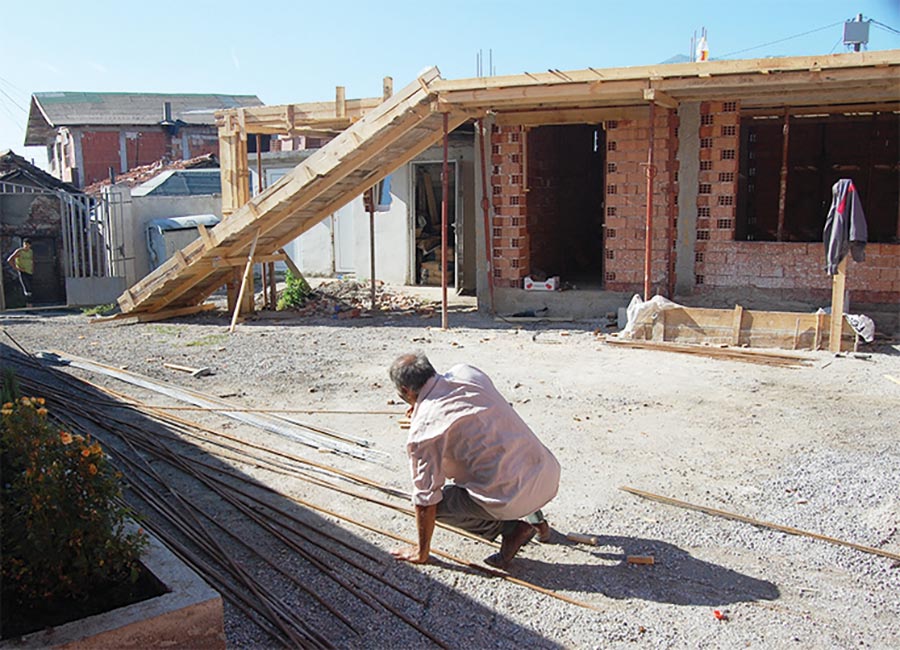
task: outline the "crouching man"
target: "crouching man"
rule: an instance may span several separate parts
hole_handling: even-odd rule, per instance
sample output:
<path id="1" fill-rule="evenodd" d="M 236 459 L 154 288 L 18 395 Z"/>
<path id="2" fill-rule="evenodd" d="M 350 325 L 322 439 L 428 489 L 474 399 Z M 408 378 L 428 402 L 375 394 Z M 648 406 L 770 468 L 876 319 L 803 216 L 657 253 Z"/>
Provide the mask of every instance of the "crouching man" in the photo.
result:
<path id="1" fill-rule="evenodd" d="M 401 398 L 411 405 L 411 421 L 407 446 L 413 485 L 412 497 L 415 507 L 419 545 L 392 552 L 399 560 L 425 564 L 429 558 L 432 535 L 437 520 L 491 540 L 502 534 L 501 551 L 484 560 L 492 566 L 505 569 L 519 550 L 535 533 L 535 527 L 522 519 L 528 516 L 547 533 L 547 524 L 535 513 L 557 495 L 560 473 L 560 464 L 502 396 L 483 372 L 469 365 L 458 365 L 439 376 L 424 354 L 413 353 L 398 356 L 388 372 Z"/>

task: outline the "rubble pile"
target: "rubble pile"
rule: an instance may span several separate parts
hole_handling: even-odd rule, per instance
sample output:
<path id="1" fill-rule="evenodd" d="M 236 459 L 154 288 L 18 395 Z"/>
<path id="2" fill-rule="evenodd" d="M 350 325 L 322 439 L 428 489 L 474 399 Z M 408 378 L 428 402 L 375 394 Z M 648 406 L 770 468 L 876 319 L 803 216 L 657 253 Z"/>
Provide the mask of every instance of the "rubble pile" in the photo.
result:
<path id="1" fill-rule="evenodd" d="M 367 317 L 371 316 L 371 283 L 352 280 L 335 280 L 322 283 L 307 298 L 304 305 L 290 311 L 303 316 L 330 316 L 336 319 Z M 385 286 L 383 282 L 376 280 L 376 305 L 379 313 L 393 315 L 419 315 L 423 317 L 433 316 L 439 304 L 434 301 L 403 293 Z"/>

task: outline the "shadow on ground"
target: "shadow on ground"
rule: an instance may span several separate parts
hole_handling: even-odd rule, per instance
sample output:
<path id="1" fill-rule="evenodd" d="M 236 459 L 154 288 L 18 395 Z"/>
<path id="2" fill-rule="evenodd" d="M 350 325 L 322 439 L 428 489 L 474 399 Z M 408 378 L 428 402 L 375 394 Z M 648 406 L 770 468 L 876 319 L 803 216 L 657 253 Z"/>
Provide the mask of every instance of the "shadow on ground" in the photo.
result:
<path id="1" fill-rule="evenodd" d="M 526 554 L 515 559 L 511 569 L 512 574 L 548 589 L 569 593 L 596 594 L 615 599 L 637 599 L 677 605 L 721 606 L 740 602 L 777 600 L 781 595 L 775 584 L 696 558 L 676 545 L 654 539 L 599 535 L 597 546 L 577 545 L 561 540 L 559 545 L 569 545 L 567 552 L 575 561 L 567 563 L 549 563 L 529 558 Z M 654 565 L 630 564 L 625 561 L 627 555 L 654 556 Z M 586 558 L 583 562 L 577 562 L 578 557 Z"/>

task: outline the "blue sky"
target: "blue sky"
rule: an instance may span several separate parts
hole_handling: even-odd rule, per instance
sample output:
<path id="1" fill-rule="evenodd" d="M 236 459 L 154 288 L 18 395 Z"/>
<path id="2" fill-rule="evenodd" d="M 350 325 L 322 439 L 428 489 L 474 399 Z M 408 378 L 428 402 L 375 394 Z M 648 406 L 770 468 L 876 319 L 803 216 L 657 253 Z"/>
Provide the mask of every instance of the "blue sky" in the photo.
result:
<path id="1" fill-rule="evenodd" d="M 295 0 L 141 3 L 132 2 L 35 0 L 4 3 L 2 22 L 4 64 L 0 69 L 0 151 L 10 148 L 44 166 L 44 149 L 22 146 L 30 93 L 45 91 L 209 92 L 258 95 L 266 104 L 332 100 L 336 84 L 346 86 L 347 98 L 380 96 L 382 76 L 391 75 L 397 88 L 409 82 L 425 67 L 436 64 L 445 78 L 475 77 L 477 51 L 483 51 L 485 72 L 490 49 L 496 74 L 653 64 L 689 51 L 692 34 L 706 26 L 712 58 L 751 58 L 843 52 L 841 23 L 859 13 L 900 31 L 900 3 L 896 0 L 756 0 L 751 2 L 650 0 L 627 2 L 547 0 L 457 0 L 444 3 L 400 0 L 384 3 L 345 0 L 333 2 Z M 872 24 L 868 50 L 900 49 L 900 34 Z"/>

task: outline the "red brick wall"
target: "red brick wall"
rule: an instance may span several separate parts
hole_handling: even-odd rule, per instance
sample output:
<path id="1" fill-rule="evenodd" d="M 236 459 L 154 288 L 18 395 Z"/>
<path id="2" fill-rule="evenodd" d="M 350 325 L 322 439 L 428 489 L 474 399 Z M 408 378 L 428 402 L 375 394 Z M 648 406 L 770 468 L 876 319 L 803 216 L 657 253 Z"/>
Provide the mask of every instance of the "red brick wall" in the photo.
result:
<path id="1" fill-rule="evenodd" d="M 108 178 L 110 166 L 117 174 L 120 170 L 119 141 L 119 131 L 86 131 L 81 134 L 81 147 L 83 168 L 80 172 L 80 180 L 82 187 L 102 179 Z"/>
<path id="2" fill-rule="evenodd" d="M 519 126 L 501 127 L 494 125 L 491 135 L 491 171 L 492 201 L 494 212 L 491 228 L 493 278 L 494 286 L 522 288 L 522 279 L 529 273 L 529 243 L 526 222 L 526 200 L 524 179 L 525 149 L 526 132 Z"/>
<path id="3" fill-rule="evenodd" d="M 135 167 L 153 163 L 161 159 L 169 157 L 169 137 L 161 130 L 131 130 L 125 129 L 126 156 L 127 168 L 131 169 Z"/>
<path id="4" fill-rule="evenodd" d="M 706 266 L 707 252 L 713 244 L 735 241 L 735 206 L 738 189 L 737 181 L 740 122 L 739 105 L 735 102 L 702 102 L 700 108 L 700 120 L 699 136 L 700 140 L 699 161 L 695 258 L 695 286 L 705 285 L 707 270 Z"/>
<path id="5" fill-rule="evenodd" d="M 732 288 L 755 288 L 768 289 L 781 296 L 830 301 L 832 279 L 824 271 L 825 258 L 824 243 L 738 242 L 710 241 L 703 252 L 705 273 L 703 288 L 713 289 Z M 896 303 L 900 294 L 900 244 L 869 244 L 866 248 L 866 260 L 860 264 L 849 262 L 847 284 L 853 302 L 868 303 Z"/>
<path id="6" fill-rule="evenodd" d="M 642 291 L 644 278 L 646 208 L 646 168 L 650 123 L 648 117 L 607 122 L 606 225 L 605 253 L 606 257 L 605 288 L 614 291 Z M 674 252 L 668 243 L 674 238 L 670 228 L 676 196 L 677 163 L 674 158 L 677 147 L 677 115 L 663 109 L 657 109 L 655 118 L 654 131 L 654 166 L 656 170 L 652 187 L 653 205 L 653 220 L 651 285 L 653 292 L 667 293 L 667 269 L 674 264 Z"/>

